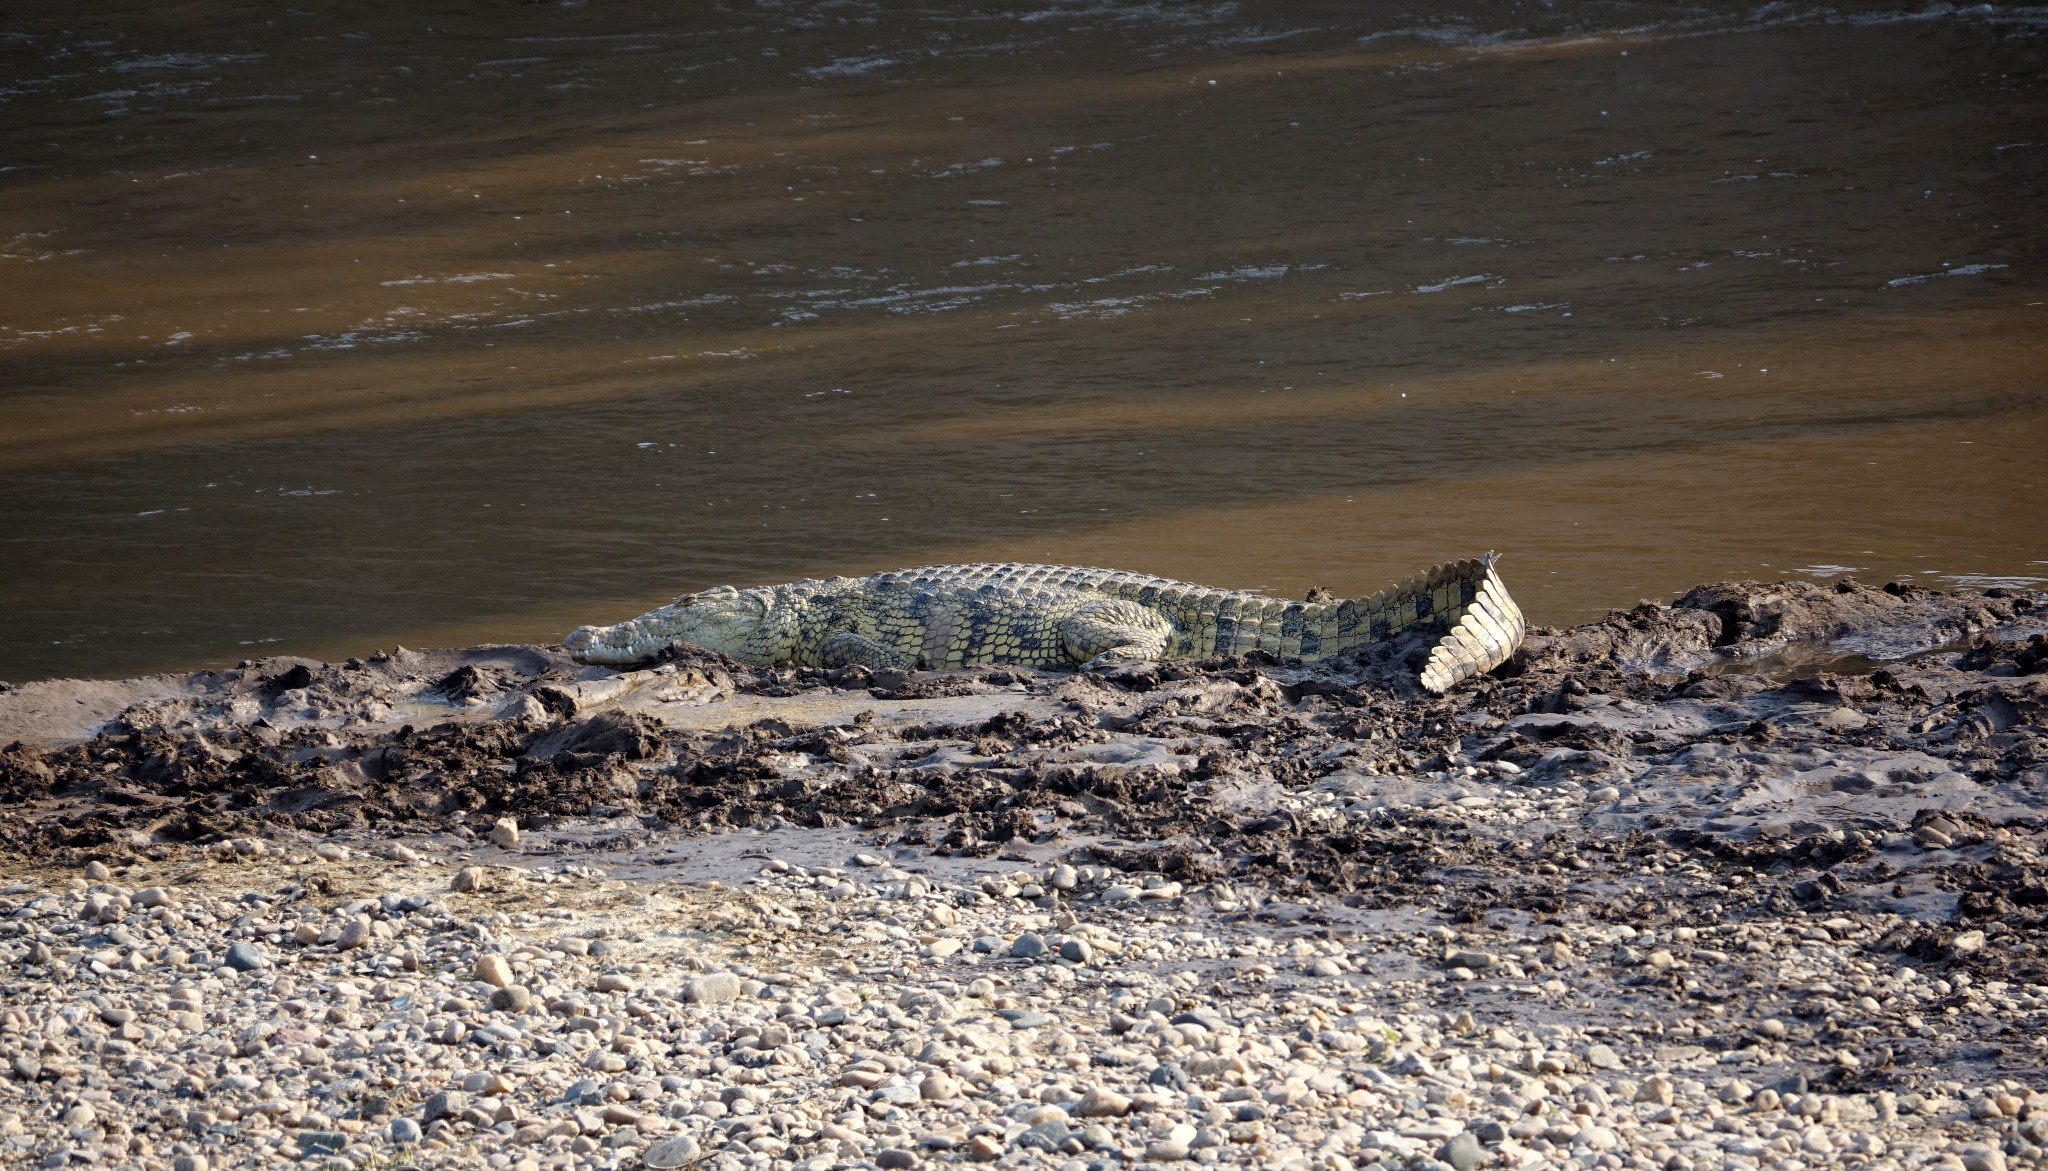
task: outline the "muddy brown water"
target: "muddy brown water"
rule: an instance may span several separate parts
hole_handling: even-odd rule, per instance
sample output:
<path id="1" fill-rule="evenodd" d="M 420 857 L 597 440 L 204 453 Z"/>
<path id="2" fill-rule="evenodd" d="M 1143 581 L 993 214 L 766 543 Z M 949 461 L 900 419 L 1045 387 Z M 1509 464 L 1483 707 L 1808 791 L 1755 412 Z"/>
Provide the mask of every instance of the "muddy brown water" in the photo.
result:
<path id="1" fill-rule="evenodd" d="M 1227 586 L 1365 592 L 1428 563 L 1493 547 L 1532 618 L 1563 623 L 1706 580 L 1846 573 L 1934 582 L 2048 578 L 2048 9 L 1652 4 L 881 4 L 234 5 L 14 4 L 0 24 L 0 677 L 129 674 L 286 652 L 339 657 L 387 645 L 555 638 L 577 622 L 620 619 L 687 588 L 990 557 L 1110 564 Z"/>

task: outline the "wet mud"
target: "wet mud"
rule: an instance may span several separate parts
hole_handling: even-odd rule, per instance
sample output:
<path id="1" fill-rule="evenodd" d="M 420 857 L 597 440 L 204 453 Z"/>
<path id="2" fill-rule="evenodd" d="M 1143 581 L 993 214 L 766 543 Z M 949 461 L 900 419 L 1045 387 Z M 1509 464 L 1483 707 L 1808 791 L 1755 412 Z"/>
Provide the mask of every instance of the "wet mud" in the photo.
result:
<path id="1" fill-rule="evenodd" d="M 0 831 L 9 852 L 85 856 L 144 854 L 250 836 L 439 834 L 478 840 L 503 816 L 535 830 L 601 823 L 613 845 L 742 828 L 855 827 L 934 853 L 984 858 L 1027 847 L 1192 884 L 1251 874 L 1363 906 L 1427 901 L 1479 918 L 1495 907 L 1553 915 L 1572 903 L 1633 921 L 1775 903 L 1899 914 L 1901 948 L 1946 949 L 1959 931 L 1999 928 L 2027 941 L 1996 960 L 2048 977 L 2034 940 L 2048 913 L 2039 861 L 2048 785 L 2048 600 L 2019 591 L 1951 593 L 1849 582 L 1714 585 L 1570 630 L 1540 630 L 1503 670 L 1439 699 L 1411 683 L 1421 644 L 1309 669 L 1269 660 L 1150 664 L 1095 676 L 1004 669 L 926 673 L 755 669 L 682 646 L 651 671 L 612 673 L 538 646 L 390 652 L 337 664 L 271 658 L 224 671 L 123 684 L 31 683 L 0 694 L 0 795 L 15 812 Z M 99 722 L 58 712 L 108 706 L 96 690 L 147 696 Z"/>

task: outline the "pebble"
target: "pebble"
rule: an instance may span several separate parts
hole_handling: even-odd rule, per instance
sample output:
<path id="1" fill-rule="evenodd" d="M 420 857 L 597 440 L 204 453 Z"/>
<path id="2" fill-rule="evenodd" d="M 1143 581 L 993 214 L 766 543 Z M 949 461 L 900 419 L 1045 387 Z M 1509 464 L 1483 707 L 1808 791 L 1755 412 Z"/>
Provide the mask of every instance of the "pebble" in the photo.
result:
<path id="1" fill-rule="evenodd" d="M 337 1154 L 347 1146 L 349 1135 L 338 1131 L 300 1130 L 297 1136 L 298 1149 L 304 1156 Z"/>
<path id="2" fill-rule="evenodd" d="M 1971 1144 L 1963 1149 L 1960 1159 L 1966 1171 L 2007 1171 L 2008 1165 L 2003 1152 L 1999 1148 L 1986 1144 Z"/>
<path id="3" fill-rule="evenodd" d="M 943 1072 L 927 1075 L 919 1085 L 920 1096 L 923 1100 L 941 1102 L 954 1100 L 960 1097 L 961 1088 L 959 1082 Z"/>
<path id="4" fill-rule="evenodd" d="M 691 1136 L 674 1136 L 657 1141 L 648 1146 L 641 1160 L 643 1166 L 661 1171 L 681 1167 L 696 1160 L 699 1155 L 699 1143 Z"/>
<path id="5" fill-rule="evenodd" d="M 379 888 L 267 898 L 293 881 L 289 863 L 249 854 L 228 871 L 253 891 L 182 880 L 171 886 L 30 888 L 4 897 L 0 952 L 37 992 L 0 1001 L 7 1082 L 0 1086 L 0 1156 L 94 1150 L 100 1165 L 202 1170 L 304 1163 L 536 1171 L 701 1167 L 704 1171 L 971 1162 L 1071 1171 L 1197 1160 L 1223 1171 L 1312 1171 L 1529 1166 L 1696 1168 L 1944 1165 L 1982 1171 L 2034 1165 L 1998 1149 L 2044 1109 L 2043 1086 L 1998 1080 L 1887 1097 L 1825 1079 L 1853 1036 L 1811 1053 L 1754 999 L 1729 1001 L 1726 1018 L 1676 1011 L 1665 997 L 1674 972 L 1731 989 L 1793 987 L 1855 1020 L 1902 1030 L 1909 1007 L 1946 1036 L 1995 1026 L 1940 1014 L 1948 1004 L 1992 1006 L 2017 1037 L 2044 1020 L 2033 985 L 1918 964 L 1904 977 L 1878 922 L 1839 908 L 1779 920 L 1620 925 L 1566 915 L 1534 925 L 1422 922 L 1397 930 L 1302 893 L 1235 878 L 1225 892 L 1188 881 L 1179 904 L 1148 897 L 1163 881 L 1093 866 L 1006 871 L 989 887 L 921 873 L 895 853 L 860 872 L 874 881 L 832 902 L 840 874 L 787 863 L 728 889 L 593 879 L 567 869 L 489 870 L 531 901 L 447 899 L 445 869 L 394 871 Z M 223 934 L 270 965 L 238 980 L 215 968 Z M 138 861 L 122 871 L 138 884 L 171 881 Z M 1110 884 L 1139 892 L 1111 904 L 1094 897 Z M 1706 1044 L 1747 1035 L 1754 1049 Z M 140 972 L 125 955 L 152 951 Z"/>
<path id="6" fill-rule="evenodd" d="M 427 1098 L 422 1105 L 421 1110 L 422 1117 L 429 1123 L 442 1118 L 459 1114 L 469 1108 L 468 1095 L 464 1091 L 450 1089 L 438 1091 Z"/>
<path id="7" fill-rule="evenodd" d="M 493 953 L 480 956 L 476 962 L 474 970 L 477 979 L 498 988 L 503 988 L 511 984 L 515 977 L 509 961 L 502 955 Z"/>
<path id="8" fill-rule="evenodd" d="M 1097 1086 L 1089 1089 L 1077 1102 L 1076 1113 L 1082 1118 L 1106 1118 L 1121 1117 L 1128 1113 L 1131 1107 L 1131 1101 L 1128 1097 L 1102 1087 Z"/>
<path id="9" fill-rule="evenodd" d="M 372 920 L 366 915 L 357 915 L 348 921 L 335 941 L 337 949 L 346 950 L 368 947 L 374 938 Z"/>
<path id="10" fill-rule="evenodd" d="M 515 984 L 497 988 L 491 994 L 489 1004 L 495 1010 L 514 1014 L 526 1012 L 532 1002 L 532 993 L 526 987 Z"/>
<path id="11" fill-rule="evenodd" d="M 240 941 L 230 945 L 226 950 L 224 962 L 226 966 L 237 971 L 247 972 L 269 967 L 270 963 L 259 946 L 248 941 Z"/>
<path id="12" fill-rule="evenodd" d="M 1439 1151 L 1438 1158 L 1458 1171 L 1474 1171 L 1485 1159 L 1485 1154 L 1480 1138 L 1468 1129 L 1449 1139 Z"/>
<path id="13" fill-rule="evenodd" d="M 521 838 L 520 830 L 516 820 L 509 818 L 500 818 L 494 824 L 489 835 L 491 843 L 502 849 L 512 849 L 518 846 Z"/>
<path id="14" fill-rule="evenodd" d="M 684 985 L 683 998 L 686 1003 L 705 1004 L 724 1004 L 736 1001 L 742 990 L 739 977 L 731 972 L 711 974 L 689 980 Z"/>

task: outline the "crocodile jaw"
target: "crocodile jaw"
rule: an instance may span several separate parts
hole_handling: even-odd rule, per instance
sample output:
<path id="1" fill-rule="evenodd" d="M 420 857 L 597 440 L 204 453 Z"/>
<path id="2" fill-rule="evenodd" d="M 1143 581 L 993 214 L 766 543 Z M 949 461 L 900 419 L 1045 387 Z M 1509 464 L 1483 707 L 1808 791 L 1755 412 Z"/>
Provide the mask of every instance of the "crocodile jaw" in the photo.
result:
<path id="1" fill-rule="evenodd" d="M 581 626 L 564 638 L 564 646 L 581 662 L 606 666 L 629 666 L 649 661 L 678 640 L 758 665 L 764 649 L 760 644 L 769 603 L 757 590 L 740 591 L 724 586 L 678 598 L 674 602 L 627 621 L 608 626 Z"/>

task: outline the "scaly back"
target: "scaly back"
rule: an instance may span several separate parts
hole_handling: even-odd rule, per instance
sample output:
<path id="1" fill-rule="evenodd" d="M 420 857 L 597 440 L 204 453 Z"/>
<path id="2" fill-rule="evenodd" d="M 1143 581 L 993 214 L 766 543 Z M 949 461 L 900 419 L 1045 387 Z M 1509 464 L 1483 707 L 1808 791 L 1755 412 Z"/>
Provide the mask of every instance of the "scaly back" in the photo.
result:
<path id="1" fill-rule="evenodd" d="M 1229 591 L 1131 571 L 1034 563 L 976 563 L 924 566 L 876 576 L 912 585 L 975 588 L 986 586 L 1021 593 L 1092 592 L 1144 605 L 1170 619 L 1178 629 L 1170 654 L 1200 657 L 1262 651 L 1313 662 L 1386 639 L 1419 622 L 1444 632 L 1421 681 L 1439 693 L 1458 681 L 1500 665 L 1520 646 L 1527 624 L 1493 569 L 1494 555 L 1444 563 L 1368 597 L 1327 602 L 1295 602 L 1250 591 Z"/>

